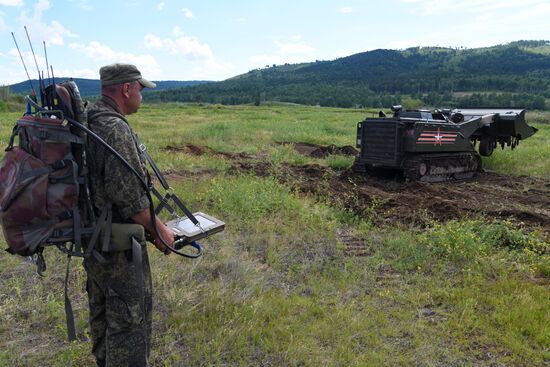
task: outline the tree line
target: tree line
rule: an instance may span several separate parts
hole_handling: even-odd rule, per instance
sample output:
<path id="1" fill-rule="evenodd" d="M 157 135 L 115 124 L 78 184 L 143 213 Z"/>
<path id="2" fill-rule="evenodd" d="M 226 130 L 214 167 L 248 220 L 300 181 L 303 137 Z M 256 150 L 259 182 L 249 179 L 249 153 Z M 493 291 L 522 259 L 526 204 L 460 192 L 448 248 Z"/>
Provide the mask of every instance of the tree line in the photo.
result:
<path id="1" fill-rule="evenodd" d="M 423 48 L 412 48 L 405 50 L 375 50 L 331 61 L 321 61 L 291 66 L 287 65 L 266 67 L 224 81 L 164 91 L 149 92 L 144 96 L 147 101 L 167 101 L 202 102 L 228 104 L 260 104 L 266 100 L 332 107 L 353 107 L 358 106 L 387 107 L 393 103 L 400 103 L 405 97 L 412 98 L 430 106 L 451 105 L 490 106 L 499 107 L 520 106 L 531 109 L 545 109 L 550 98 L 550 44 L 546 41 L 521 41 L 509 44 L 479 49 Z"/>

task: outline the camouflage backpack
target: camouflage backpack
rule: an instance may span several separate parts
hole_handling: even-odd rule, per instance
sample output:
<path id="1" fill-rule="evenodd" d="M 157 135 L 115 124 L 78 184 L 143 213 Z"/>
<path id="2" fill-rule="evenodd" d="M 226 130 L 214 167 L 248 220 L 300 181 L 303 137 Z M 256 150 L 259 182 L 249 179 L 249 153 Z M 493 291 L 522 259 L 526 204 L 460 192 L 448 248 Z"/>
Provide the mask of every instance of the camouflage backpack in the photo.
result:
<path id="1" fill-rule="evenodd" d="M 101 227 L 111 229 L 108 224 L 110 207 L 108 207 L 96 219 L 91 203 L 88 186 L 86 156 L 86 135 L 79 130 L 74 129 L 67 119 L 86 125 L 85 105 L 82 101 L 77 87 L 73 80 L 58 84 L 52 84 L 41 91 L 42 108 L 33 98 L 27 96 L 27 112 L 15 123 L 5 155 L 0 166 L 0 222 L 8 247 L 6 251 L 23 256 L 31 256 L 37 267 L 38 274 L 42 274 L 46 267 L 42 253 L 46 246 L 55 246 L 67 254 L 68 260 L 65 278 L 65 309 L 69 340 L 75 340 L 76 336 L 71 304 L 68 295 L 67 286 L 70 256 L 86 256 L 97 255 L 94 247 L 99 238 Z M 18 146 L 14 145 L 16 137 L 19 141 Z"/>
<path id="2" fill-rule="evenodd" d="M 35 256 L 40 272 L 45 269 L 42 254 L 44 246 L 53 245 L 72 255 L 83 256 L 83 242 L 98 236 L 95 218 L 89 202 L 86 174 L 85 139 L 80 132 L 72 130 L 65 117 L 85 122 L 84 106 L 75 83 L 70 81 L 58 85 L 52 85 L 45 91 L 46 98 L 52 100 L 55 109 L 38 111 L 35 115 L 27 113 L 16 122 L 4 158 L 0 167 L 0 221 L 5 239 L 8 245 L 8 252 L 25 256 Z M 15 137 L 19 137 L 19 146 L 14 146 Z M 65 247 L 68 242 L 75 246 L 70 248 Z"/>

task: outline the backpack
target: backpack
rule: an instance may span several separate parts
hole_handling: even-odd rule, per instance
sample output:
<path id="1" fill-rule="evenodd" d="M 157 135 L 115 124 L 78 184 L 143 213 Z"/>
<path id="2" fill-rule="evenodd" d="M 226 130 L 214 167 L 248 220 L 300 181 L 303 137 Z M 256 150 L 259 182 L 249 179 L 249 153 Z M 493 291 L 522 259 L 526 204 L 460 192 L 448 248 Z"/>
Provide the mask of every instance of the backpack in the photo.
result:
<path id="1" fill-rule="evenodd" d="M 9 253 L 25 256 L 30 256 L 37 266 L 37 270 L 40 275 L 47 269 L 42 252 L 46 246 L 55 246 L 68 255 L 67 270 L 65 276 L 65 309 L 69 341 L 76 339 L 71 303 L 68 297 L 67 284 L 71 256 L 91 256 L 100 234 L 100 230 L 106 221 L 108 208 L 97 219 L 93 211 L 88 187 L 86 157 L 86 135 L 68 123 L 67 118 L 86 125 L 85 104 L 82 100 L 75 82 L 71 80 L 58 85 L 53 84 L 44 89 L 41 94 L 42 103 L 47 107 L 40 107 L 35 100 L 27 96 L 27 113 L 17 120 L 10 137 L 6 153 L 0 165 L 0 222 Z M 16 137 L 19 141 L 18 146 L 14 145 Z M 35 111 L 31 112 L 33 106 Z"/>
<path id="2" fill-rule="evenodd" d="M 36 257 L 39 273 L 46 269 L 41 252 L 45 246 L 54 245 L 73 255 L 84 256 L 83 246 L 93 238 L 97 228 L 96 219 L 92 210 L 88 187 L 85 151 L 86 139 L 80 131 L 76 131 L 67 123 L 66 118 L 76 119 L 85 124 L 85 109 L 74 81 L 68 81 L 57 85 L 50 85 L 46 91 L 46 99 L 51 99 L 55 108 L 24 115 L 16 122 L 0 168 L 0 221 L 8 247 L 7 251 L 13 254 Z M 17 136 L 20 144 L 14 147 L 14 140 Z M 73 248 L 65 247 L 67 243 L 75 244 Z"/>

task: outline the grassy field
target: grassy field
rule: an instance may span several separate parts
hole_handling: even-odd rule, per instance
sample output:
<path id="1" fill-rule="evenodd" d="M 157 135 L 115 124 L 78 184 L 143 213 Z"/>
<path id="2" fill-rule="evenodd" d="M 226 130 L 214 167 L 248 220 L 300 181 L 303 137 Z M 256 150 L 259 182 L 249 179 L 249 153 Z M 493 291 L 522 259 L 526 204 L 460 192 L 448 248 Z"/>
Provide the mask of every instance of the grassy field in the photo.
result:
<path id="1" fill-rule="evenodd" d="M 359 217 L 325 199 L 295 190 L 277 180 L 274 175 L 283 163 L 312 164 L 339 169 L 352 165 L 349 157 L 331 156 L 322 159 L 302 156 L 283 141 L 343 146 L 354 144 L 356 124 L 372 111 L 282 105 L 258 106 L 145 105 L 130 122 L 171 182 L 188 206 L 223 219 L 227 224 L 226 231 L 203 242 L 205 253 L 198 261 L 163 255 L 150 246 L 155 298 L 153 349 L 151 359 L 152 366 L 544 366 L 550 364 L 550 243 L 543 231 L 525 228 L 516 222 L 479 217 L 443 222 L 427 221 L 429 226 L 373 226 L 370 216 L 376 216 L 376 204 L 368 215 Z M 69 279 L 79 341 L 67 342 L 63 306 L 63 282 L 65 259 L 56 249 L 46 251 L 48 269 L 44 278 L 38 276 L 32 263 L 0 251 L 0 366 L 93 366 L 87 321 L 87 302 L 84 289 L 85 275 L 79 261 L 74 261 Z M 483 163 L 488 169 L 512 175 L 531 175 L 550 179 L 550 114 L 529 114 L 528 121 L 541 130 L 511 153 L 498 151 Z M 268 174 L 260 176 L 236 172 L 229 157 L 245 153 L 251 160 L 265 162 Z M 367 256 L 346 256 L 342 234 L 361 239 L 366 248 Z M 6 141 L 18 113 L 0 113 L 0 141 Z M 192 154 L 180 148 L 190 145 L 201 148 L 204 154 Z"/>

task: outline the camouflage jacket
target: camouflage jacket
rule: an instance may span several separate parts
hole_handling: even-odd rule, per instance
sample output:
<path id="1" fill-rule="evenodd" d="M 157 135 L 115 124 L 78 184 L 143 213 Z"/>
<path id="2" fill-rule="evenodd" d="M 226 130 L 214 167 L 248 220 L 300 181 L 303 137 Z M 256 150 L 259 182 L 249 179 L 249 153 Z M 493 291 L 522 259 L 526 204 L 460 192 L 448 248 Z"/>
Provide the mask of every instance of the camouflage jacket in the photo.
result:
<path id="1" fill-rule="evenodd" d="M 88 138 L 88 163 L 90 167 L 90 185 L 93 203 L 98 214 L 107 202 L 111 202 L 113 207 L 113 222 L 129 222 L 132 216 L 149 207 L 149 202 L 144 189 L 137 177 L 112 154 L 92 138 Z M 131 127 L 123 120 L 115 116 L 99 116 L 95 119 L 93 115 L 100 112 L 114 112 L 122 115 L 115 102 L 111 98 L 104 96 L 88 110 L 89 128 L 121 154 L 145 180 L 146 176 L 145 160 L 138 152 Z"/>

